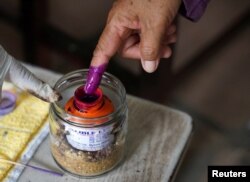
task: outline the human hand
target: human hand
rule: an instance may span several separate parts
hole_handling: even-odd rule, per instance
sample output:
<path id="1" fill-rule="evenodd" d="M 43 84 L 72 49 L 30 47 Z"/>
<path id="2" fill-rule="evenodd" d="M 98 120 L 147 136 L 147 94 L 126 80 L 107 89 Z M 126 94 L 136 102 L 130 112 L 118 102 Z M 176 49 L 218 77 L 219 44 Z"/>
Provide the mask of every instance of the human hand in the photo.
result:
<path id="1" fill-rule="evenodd" d="M 55 91 L 46 83 L 40 80 L 33 74 L 27 69 L 18 61 L 13 57 L 7 53 L 1 45 L 0 46 L 0 95 L 0 99 L 1 101 L 2 83 L 3 80 L 6 75 L 7 80 L 13 83 L 18 87 L 23 90 L 25 90 L 29 92 L 39 98 L 45 101 L 49 102 L 53 102 L 57 101 L 60 97 L 60 95 Z"/>
<path id="2" fill-rule="evenodd" d="M 114 4 L 109 14 L 106 26 L 101 36 L 94 52 L 85 87 L 85 92 L 88 94 L 92 94 L 96 90 L 100 83 L 102 76 L 111 57 L 118 51 L 122 56 L 136 59 L 140 59 L 144 70 L 150 73 L 155 71 L 159 65 L 160 58 L 170 58 L 172 51 L 168 44 L 176 42 L 176 27 L 172 24 L 181 3 L 181 0 L 117 0 Z"/>
<path id="3" fill-rule="evenodd" d="M 100 38 L 93 55 L 85 88 L 85 92 L 88 94 L 92 94 L 99 85 L 103 74 L 110 59 L 118 51 L 122 56 L 136 59 L 140 59 L 144 70 L 150 73 L 155 71 L 159 65 L 160 58 L 169 58 L 172 52 L 169 44 L 176 42 L 176 27 L 172 23 L 178 11 L 181 1 L 182 0 L 116 0 L 109 14 L 106 26 Z"/>
<path id="4" fill-rule="evenodd" d="M 114 4 L 110 12 L 106 26 L 101 36 L 94 52 L 93 58 L 91 62 L 91 66 L 98 66 L 107 64 L 110 58 L 118 51 L 122 56 L 141 60 L 143 68 L 148 72 L 154 72 L 158 66 L 160 58 L 169 58 L 171 55 L 171 49 L 169 46 L 170 43 L 174 43 L 176 41 L 175 26 L 171 25 L 178 11 L 181 1 L 182 0 L 117 0 Z"/>

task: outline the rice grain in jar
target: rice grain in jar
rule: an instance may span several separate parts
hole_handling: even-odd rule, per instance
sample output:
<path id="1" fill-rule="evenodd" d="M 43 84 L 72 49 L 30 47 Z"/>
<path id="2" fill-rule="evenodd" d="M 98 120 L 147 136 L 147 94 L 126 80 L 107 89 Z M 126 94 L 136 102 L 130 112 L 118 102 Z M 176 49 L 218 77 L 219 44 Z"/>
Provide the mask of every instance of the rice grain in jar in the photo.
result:
<path id="1" fill-rule="evenodd" d="M 88 70 L 78 70 L 65 75 L 56 83 L 55 88 L 62 96 L 62 100 L 52 104 L 50 108 L 50 144 L 52 154 L 56 162 L 61 168 L 70 173 L 82 177 L 89 177 L 102 174 L 112 169 L 123 159 L 125 148 L 125 142 L 127 130 L 127 115 L 126 94 L 124 86 L 122 84 L 117 78 L 110 74 L 104 73 L 100 86 L 96 92 L 96 98 L 83 98 L 84 102 L 77 102 L 80 101 L 72 97 L 74 94 L 77 95 L 79 90 L 86 82 Z"/>

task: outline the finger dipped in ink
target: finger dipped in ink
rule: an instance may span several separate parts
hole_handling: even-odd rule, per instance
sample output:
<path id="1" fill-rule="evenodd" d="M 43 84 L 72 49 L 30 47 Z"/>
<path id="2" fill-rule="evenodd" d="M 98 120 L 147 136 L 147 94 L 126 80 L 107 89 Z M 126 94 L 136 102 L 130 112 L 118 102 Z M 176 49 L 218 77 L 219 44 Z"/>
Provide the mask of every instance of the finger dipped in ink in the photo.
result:
<path id="1" fill-rule="evenodd" d="M 87 78 L 86 84 L 84 88 L 85 93 L 91 95 L 95 92 L 99 85 L 101 81 L 103 73 L 105 72 L 107 65 L 108 64 L 102 64 L 104 65 L 96 66 L 90 66 Z"/>

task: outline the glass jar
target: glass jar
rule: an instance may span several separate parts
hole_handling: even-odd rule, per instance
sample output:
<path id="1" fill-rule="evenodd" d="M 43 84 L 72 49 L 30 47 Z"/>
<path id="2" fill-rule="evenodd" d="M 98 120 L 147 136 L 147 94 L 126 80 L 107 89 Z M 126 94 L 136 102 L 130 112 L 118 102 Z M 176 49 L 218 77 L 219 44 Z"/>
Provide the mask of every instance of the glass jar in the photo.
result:
<path id="1" fill-rule="evenodd" d="M 86 83 L 86 81 L 88 70 L 84 69 L 82 70 L 78 70 L 67 74 L 57 81 L 55 88 L 62 96 L 63 99 L 52 104 L 50 108 L 50 143 L 52 155 L 55 160 L 60 167 L 67 172 L 82 177 L 89 177 L 102 174 L 112 169 L 123 159 L 125 148 L 125 142 L 127 131 L 127 115 L 126 92 L 124 87 L 118 79 L 109 73 L 104 73 L 101 83 L 99 88 L 102 90 L 103 94 L 110 99 L 114 106 L 114 111 L 107 115 L 100 117 L 93 117 L 89 118 L 76 116 L 65 111 L 64 107 L 67 102 L 74 94 L 75 90 Z"/>

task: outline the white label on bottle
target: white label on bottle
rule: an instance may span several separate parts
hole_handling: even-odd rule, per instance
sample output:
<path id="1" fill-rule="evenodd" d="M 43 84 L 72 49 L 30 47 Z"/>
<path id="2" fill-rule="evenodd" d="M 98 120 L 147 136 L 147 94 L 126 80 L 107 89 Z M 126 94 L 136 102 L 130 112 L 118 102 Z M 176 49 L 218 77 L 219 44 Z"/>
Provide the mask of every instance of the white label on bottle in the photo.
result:
<path id="1" fill-rule="evenodd" d="M 112 125 L 108 125 L 103 127 L 93 128 L 82 128 L 73 126 L 66 124 L 65 125 L 65 129 L 67 133 L 66 137 L 69 143 L 75 148 L 80 150 L 93 151 L 97 151 L 102 149 L 106 147 L 111 144 L 114 140 L 114 136 L 111 132 L 113 128 L 113 126 Z"/>

